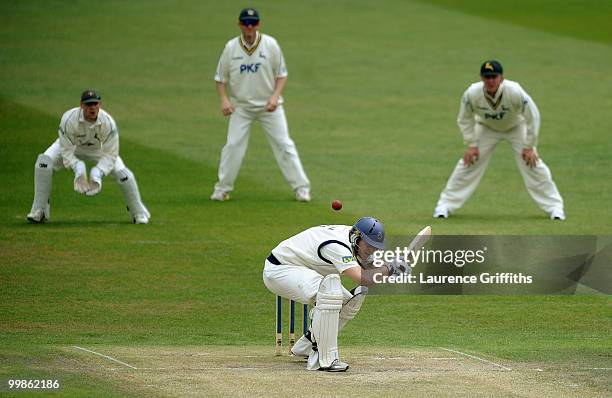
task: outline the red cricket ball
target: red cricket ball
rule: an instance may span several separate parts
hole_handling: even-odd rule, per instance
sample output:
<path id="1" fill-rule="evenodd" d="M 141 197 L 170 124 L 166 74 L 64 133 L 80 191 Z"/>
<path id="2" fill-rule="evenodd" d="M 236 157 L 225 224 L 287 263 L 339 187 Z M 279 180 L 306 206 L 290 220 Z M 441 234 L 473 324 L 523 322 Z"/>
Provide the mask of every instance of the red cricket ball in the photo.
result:
<path id="1" fill-rule="evenodd" d="M 339 200 L 333 200 L 332 203 L 332 208 L 337 211 L 341 210 L 342 208 L 342 202 Z"/>

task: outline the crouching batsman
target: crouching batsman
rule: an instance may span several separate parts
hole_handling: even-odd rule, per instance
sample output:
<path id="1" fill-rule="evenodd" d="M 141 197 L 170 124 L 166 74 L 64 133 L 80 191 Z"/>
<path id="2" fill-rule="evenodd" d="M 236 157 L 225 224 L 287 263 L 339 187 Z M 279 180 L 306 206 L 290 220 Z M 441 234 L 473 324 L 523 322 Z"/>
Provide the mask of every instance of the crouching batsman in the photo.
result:
<path id="1" fill-rule="evenodd" d="M 97 195 L 101 190 L 104 176 L 110 175 L 117 181 L 123 193 L 132 222 L 136 224 L 148 224 L 150 217 L 150 213 L 142 202 L 134 174 L 125 165 L 119 155 L 119 135 L 117 126 L 112 116 L 100 108 L 101 97 L 95 90 L 87 90 L 81 94 L 80 107 L 72 108 L 63 114 L 58 131 L 59 136 L 46 151 L 38 156 L 35 165 L 35 193 L 31 210 L 27 217 L 30 222 L 41 223 L 50 219 L 50 199 L 53 172 L 65 168 L 74 171 L 74 188 L 76 192 L 89 196 Z M 89 181 L 84 160 L 94 162 L 95 166 L 91 168 Z"/>
<path id="2" fill-rule="evenodd" d="M 398 260 L 380 267 L 372 267 L 373 252 L 384 248 L 384 225 L 378 220 L 371 217 L 362 217 L 353 226 L 337 225 L 323 225 L 310 228 L 282 242 L 274 248 L 266 260 L 263 275 L 264 284 L 272 292 L 285 298 L 313 306 L 311 314 L 312 321 L 310 330 L 298 340 L 292 349 L 294 355 L 308 358 L 307 369 L 334 372 L 346 371 L 350 366 L 340 360 L 337 340 L 339 331 L 357 314 L 367 293 L 367 285 L 372 284 L 374 274 L 391 275 L 406 272 L 407 264 Z M 344 274 L 360 286 L 350 291 L 342 286 L 340 276 Z"/>

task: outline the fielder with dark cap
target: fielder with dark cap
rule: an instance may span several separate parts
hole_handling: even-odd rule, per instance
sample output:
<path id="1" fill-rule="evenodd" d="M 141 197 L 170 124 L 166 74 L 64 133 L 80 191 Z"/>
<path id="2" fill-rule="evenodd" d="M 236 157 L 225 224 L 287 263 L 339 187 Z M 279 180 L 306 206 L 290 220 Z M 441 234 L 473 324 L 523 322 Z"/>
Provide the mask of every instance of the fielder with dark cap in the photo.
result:
<path id="1" fill-rule="evenodd" d="M 228 41 L 220 58 L 214 78 L 221 103 L 221 110 L 224 115 L 229 117 L 229 122 L 226 145 L 222 149 L 217 181 L 210 199 L 217 201 L 229 200 L 229 194 L 232 190 L 247 149 L 252 122 L 258 119 L 266 134 L 277 162 L 286 180 L 294 191 L 296 200 L 302 202 L 311 201 L 310 183 L 303 169 L 297 149 L 288 132 L 288 127 L 283 107 L 282 92 L 287 81 L 288 74 L 283 55 L 279 45 L 273 37 L 260 33 L 260 15 L 254 8 L 247 8 L 240 11 L 238 23 L 241 35 Z"/>
<path id="2" fill-rule="evenodd" d="M 410 271 L 407 263 L 399 258 L 380 267 L 372 267 L 374 251 L 384 249 L 384 225 L 377 219 L 370 217 L 362 217 L 353 226 L 339 225 L 323 225 L 310 228 L 287 239 L 276 246 L 266 260 L 263 275 L 264 284 L 273 293 L 284 298 L 312 306 L 310 330 L 296 342 L 292 349 L 294 355 L 308 358 L 307 369 L 334 372 L 346 371 L 349 366 L 340 360 L 337 342 L 338 332 L 359 312 L 367 291 L 367 286 L 373 283 L 375 274 L 384 275 L 395 275 Z M 360 286 L 350 291 L 342 286 L 340 276 L 345 275 Z"/>
<path id="3" fill-rule="evenodd" d="M 66 168 L 72 169 L 75 175 L 74 182 L 74 191 L 87 196 L 93 196 L 101 192 L 103 176 L 111 175 L 115 178 L 122 190 L 132 222 L 139 224 L 148 224 L 150 213 L 142 202 L 134 174 L 126 167 L 119 155 L 119 134 L 117 126 L 112 116 L 100 108 L 101 96 L 94 90 L 85 90 L 81 96 L 80 107 L 72 108 L 63 114 L 58 131 L 59 137 L 44 153 L 39 155 L 35 164 L 35 194 L 31 210 L 26 219 L 37 224 L 50 220 L 50 197 L 53 172 Z M 86 169 L 85 160 L 94 162 L 95 166 L 91 168 L 88 180 Z"/>
<path id="4" fill-rule="evenodd" d="M 443 218 L 462 207 L 476 189 L 486 169 L 496 145 L 503 139 L 511 144 L 516 162 L 530 196 L 543 211 L 553 220 L 565 220 L 563 200 L 552 178 L 550 170 L 538 155 L 536 148 L 540 126 L 540 114 L 534 102 L 524 89 L 516 82 L 504 79 L 502 65 L 497 61 L 491 60 L 483 63 L 480 70 L 481 81 L 473 84 L 464 92 L 457 121 L 467 147 L 462 159 L 460 159 L 441 194 L 434 211 L 434 217 Z"/>

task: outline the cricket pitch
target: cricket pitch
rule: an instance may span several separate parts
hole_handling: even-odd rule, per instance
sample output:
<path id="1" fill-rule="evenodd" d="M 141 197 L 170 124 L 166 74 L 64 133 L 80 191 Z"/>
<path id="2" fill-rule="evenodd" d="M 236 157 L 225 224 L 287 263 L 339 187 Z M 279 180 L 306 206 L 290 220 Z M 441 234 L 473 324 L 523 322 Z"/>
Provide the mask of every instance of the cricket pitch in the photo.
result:
<path id="1" fill-rule="evenodd" d="M 609 396 L 611 392 L 610 368 L 589 368 L 587 364 L 558 365 L 512 362 L 458 349 L 438 347 L 432 348 L 342 348 L 340 356 L 352 366 L 347 373 L 330 373 L 305 370 L 305 361 L 288 355 L 274 356 L 274 348 L 257 346 L 236 347 L 232 346 L 164 347 L 90 346 L 86 347 L 64 346 L 58 348 L 62 353 L 54 365 L 72 373 L 80 373 L 108 383 L 135 395 L 173 397 L 217 396 L 284 396 L 301 397 L 324 396 L 461 396 L 480 397 L 503 396 L 542 397 L 598 397 Z"/>

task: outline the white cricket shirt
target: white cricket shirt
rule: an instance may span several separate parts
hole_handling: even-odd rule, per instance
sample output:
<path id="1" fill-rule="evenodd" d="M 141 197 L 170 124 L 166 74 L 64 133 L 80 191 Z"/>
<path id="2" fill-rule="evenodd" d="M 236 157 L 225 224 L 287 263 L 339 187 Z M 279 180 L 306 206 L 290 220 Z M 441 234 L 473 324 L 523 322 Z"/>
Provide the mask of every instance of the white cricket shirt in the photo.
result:
<path id="1" fill-rule="evenodd" d="M 349 237 L 351 226 L 339 225 L 321 225 L 306 230 L 285 240 L 272 250 L 272 254 L 283 264 L 301 266 L 309 268 L 324 276 L 331 274 L 340 274 L 347 269 L 359 266 L 352 252 Z"/>
<path id="2" fill-rule="evenodd" d="M 536 145 L 540 126 L 540 114 L 534 102 L 519 83 L 505 79 L 500 86 L 494 97 L 490 97 L 485 91 L 483 81 L 474 83 L 463 93 L 457 122 L 464 138 L 464 143 L 469 146 L 477 146 L 478 137 L 476 136 L 475 127 L 476 123 L 482 124 L 495 131 L 502 132 L 511 130 L 521 123 L 526 123 L 526 136 L 524 146 L 529 149 Z"/>
<path id="3" fill-rule="evenodd" d="M 279 45 L 273 37 L 257 32 L 255 43 L 250 48 L 246 45 L 241 36 L 234 38 L 227 42 L 219 61 L 214 78 L 217 82 L 224 83 L 229 90 L 230 101 L 237 106 L 258 107 L 264 107 L 274 91 L 277 79 L 288 76 L 284 58 Z M 281 96 L 279 104 L 283 101 Z"/>
<path id="4" fill-rule="evenodd" d="M 83 153 L 91 154 L 100 157 L 96 166 L 107 176 L 113 168 L 118 155 L 119 149 L 118 129 L 114 120 L 110 115 L 102 109 L 99 110 L 98 117 L 96 121 L 92 123 L 85 120 L 81 107 L 77 107 L 69 110 L 63 114 L 58 131 L 61 152 L 64 166 L 67 168 L 72 168 L 79 161 L 78 154 Z"/>

